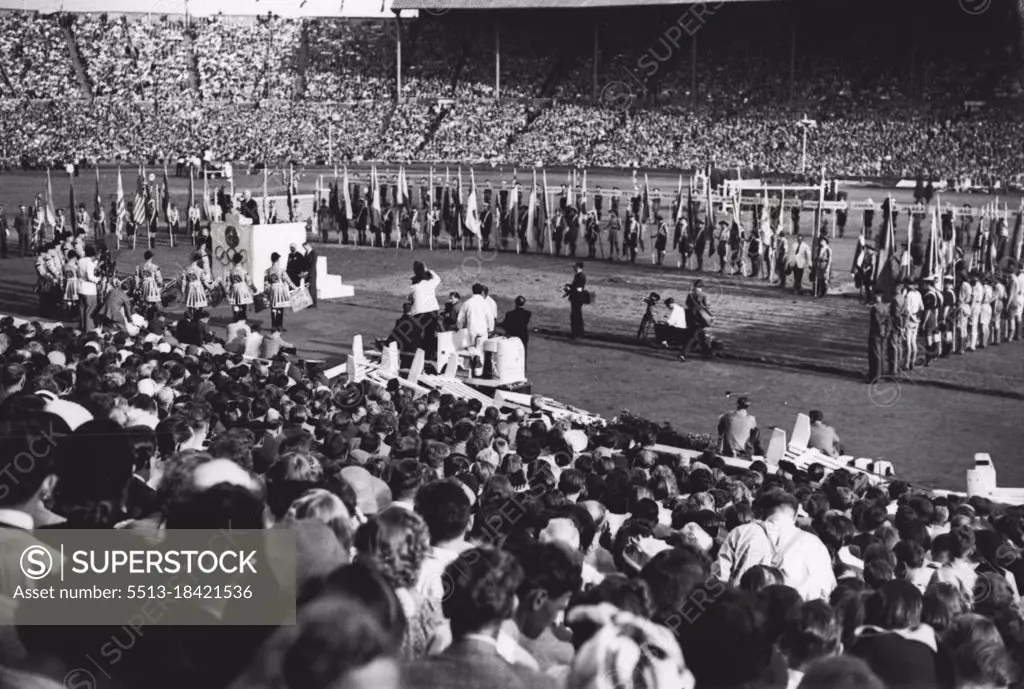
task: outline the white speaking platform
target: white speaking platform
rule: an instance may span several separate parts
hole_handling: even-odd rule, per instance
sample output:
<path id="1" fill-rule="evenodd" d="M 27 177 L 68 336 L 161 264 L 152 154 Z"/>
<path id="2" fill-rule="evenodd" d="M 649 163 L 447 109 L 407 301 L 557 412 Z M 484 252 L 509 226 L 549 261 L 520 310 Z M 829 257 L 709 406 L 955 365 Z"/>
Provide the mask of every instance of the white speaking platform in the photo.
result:
<path id="1" fill-rule="evenodd" d="M 236 255 L 242 255 L 242 265 L 250 274 L 256 288 L 262 291 L 265 271 L 271 266 L 271 253 L 279 253 L 284 266 L 292 243 L 301 246 L 306 239 L 306 228 L 304 223 L 287 223 L 268 225 L 245 224 L 232 219 L 225 222 L 213 223 L 211 229 L 212 247 L 211 267 L 214 279 L 224 278 L 230 270 Z M 354 296 L 354 287 L 343 284 L 341 276 L 328 274 L 326 257 L 319 256 L 317 262 L 318 280 L 318 299 L 332 299 Z"/>

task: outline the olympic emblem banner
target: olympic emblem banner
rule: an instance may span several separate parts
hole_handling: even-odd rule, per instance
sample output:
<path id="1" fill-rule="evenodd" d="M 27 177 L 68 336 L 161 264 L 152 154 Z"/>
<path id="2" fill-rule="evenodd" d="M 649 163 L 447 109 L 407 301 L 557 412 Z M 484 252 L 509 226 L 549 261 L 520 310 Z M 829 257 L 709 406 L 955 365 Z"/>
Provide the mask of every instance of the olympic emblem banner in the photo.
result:
<path id="1" fill-rule="evenodd" d="M 214 279 L 225 279 L 232 267 L 236 256 L 241 256 L 241 265 L 250 275 L 257 289 L 262 289 L 264 274 L 271 264 L 270 256 L 274 253 L 279 253 L 283 264 L 287 257 L 291 245 L 301 246 L 306 238 L 306 226 L 302 223 L 285 223 L 270 225 L 262 225 L 243 224 L 234 219 L 228 222 L 211 223 L 212 250 L 211 257 L 212 274 Z"/>

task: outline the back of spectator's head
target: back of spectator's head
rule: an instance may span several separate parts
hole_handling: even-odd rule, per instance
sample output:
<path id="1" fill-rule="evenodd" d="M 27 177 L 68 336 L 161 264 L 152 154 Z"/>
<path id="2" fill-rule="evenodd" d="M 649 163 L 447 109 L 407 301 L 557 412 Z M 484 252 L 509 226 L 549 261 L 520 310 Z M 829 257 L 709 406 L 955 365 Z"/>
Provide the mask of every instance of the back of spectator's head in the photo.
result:
<path id="1" fill-rule="evenodd" d="M 424 465 L 415 459 L 403 459 L 392 466 L 387 482 L 394 500 L 402 499 L 406 500 L 413 499 L 416 493 L 424 482 Z"/>
<path id="2" fill-rule="evenodd" d="M 670 626 L 674 624 L 669 618 L 677 617 L 691 595 L 697 588 L 705 584 L 710 574 L 711 562 L 707 555 L 695 547 L 688 545 L 683 545 L 659 553 L 649 560 L 640 572 L 639 577 L 647 583 L 652 595 L 653 609 L 651 617 L 653 621 Z"/>
<path id="3" fill-rule="evenodd" d="M 755 597 L 750 594 L 731 588 L 720 582 L 711 582 L 695 590 L 686 611 L 689 624 L 684 623 L 674 629 L 684 654 L 699 686 L 717 687 L 754 686 L 766 676 L 771 665 L 773 648 L 765 617 Z M 722 654 L 724 647 L 729 649 L 727 660 Z"/>
<path id="4" fill-rule="evenodd" d="M 330 687 L 352 686 L 398 689 L 400 685 L 400 667 L 394 656 L 391 637 L 370 609 L 355 598 L 345 595 L 329 594 L 310 602 L 299 610 L 294 625 L 280 627 L 254 656 L 250 667 L 231 685 L 229 689 L 254 689 L 273 686 L 283 689 L 326 689 Z"/>
<path id="5" fill-rule="evenodd" d="M 401 506 L 392 506 L 377 514 L 358 530 L 356 544 L 361 556 L 370 560 L 394 589 L 409 589 L 415 585 L 423 561 L 430 549 L 430 538 L 426 524 L 419 515 Z"/>
<path id="6" fill-rule="evenodd" d="M 826 601 L 817 600 L 799 604 L 791 610 L 783 622 L 779 644 L 779 648 L 786 657 L 790 668 L 799 669 L 817 659 L 838 654 L 842 649 L 842 630 L 836 614 Z"/>
<path id="7" fill-rule="evenodd" d="M 942 640 L 951 653 L 954 667 L 954 672 L 958 687 L 1003 687 L 1012 686 L 1019 678 L 1019 668 L 1015 667 L 1004 642 L 996 626 L 990 619 L 978 614 L 968 614 L 955 619 L 942 636 Z"/>
<path id="8" fill-rule="evenodd" d="M 756 595 L 769 586 L 780 585 L 785 581 L 782 573 L 778 568 L 767 565 L 756 565 L 751 567 L 742 575 L 738 584 L 739 588 Z"/>
<path id="9" fill-rule="evenodd" d="M 221 483 L 200 491 L 186 491 L 181 494 L 167 506 L 165 524 L 168 529 L 232 529 L 261 530 L 265 525 L 265 505 L 262 499 L 245 487 L 229 483 Z"/>
<path id="10" fill-rule="evenodd" d="M 920 623 L 922 608 L 922 595 L 915 585 L 909 582 L 900 580 L 891 580 L 882 584 L 865 602 L 865 623 L 887 630 L 899 630 L 916 628 Z"/>
<path id="11" fill-rule="evenodd" d="M 285 516 L 285 521 L 290 522 L 311 519 L 322 522 L 332 530 L 344 550 L 348 551 L 352 546 L 355 530 L 356 521 L 352 512 L 344 503 L 342 499 L 323 488 L 315 488 L 304 493 L 292 502 Z"/>
<path id="12" fill-rule="evenodd" d="M 799 689 L 886 689 L 886 685 L 873 672 L 866 662 L 858 658 L 844 655 L 825 658 L 814 662 L 807 669 L 799 685 Z"/>
<path id="13" fill-rule="evenodd" d="M 415 497 L 415 510 L 422 516 L 428 527 L 433 544 L 460 538 L 467 532 L 471 524 L 471 502 L 463 486 L 453 480 L 440 480 L 427 484 L 420 488 Z"/>
<path id="14" fill-rule="evenodd" d="M 627 576 L 615 573 L 608 575 L 600 582 L 573 595 L 567 609 L 567 619 L 572 609 L 578 607 L 597 605 L 604 603 L 613 605 L 618 609 L 641 617 L 650 618 L 653 610 L 652 596 L 649 587 L 642 579 L 625 577 Z M 574 648 L 578 649 L 597 631 L 598 626 L 585 619 L 568 625 L 573 633 L 572 641 Z"/>
<path id="15" fill-rule="evenodd" d="M 582 555 L 560 543 L 527 543 L 516 545 L 512 551 L 522 569 L 523 577 L 517 591 L 518 606 L 514 614 L 520 631 L 528 638 L 535 639 L 554 622 L 556 618 L 567 606 L 571 597 L 581 588 Z"/>
<path id="16" fill-rule="evenodd" d="M 62 432 L 51 427 L 57 422 L 53 417 L 46 421 L 43 414 L 31 419 L 5 419 L 0 422 L 0 508 L 14 508 L 23 506 L 41 497 L 45 484 L 51 482 L 60 452 L 60 444 L 69 442 L 66 425 L 61 422 Z M 45 452 L 40 448 L 47 447 Z"/>
<path id="17" fill-rule="evenodd" d="M 267 503 L 275 517 L 279 519 L 283 517 L 293 502 L 308 491 L 321 486 L 323 481 L 323 466 L 315 457 L 299 452 L 289 452 L 278 457 L 266 472 Z"/>
<path id="18" fill-rule="evenodd" d="M 515 605 L 516 592 L 523 580 L 523 571 L 515 556 L 500 549 L 478 548 L 461 553 L 445 570 L 445 578 L 450 585 L 446 587 L 447 598 L 442 603 L 443 612 L 449 620 L 453 637 L 459 639 L 467 634 L 495 630 L 504 621 L 512 617 Z"/>
<path id="19" fill-rule="evenodd" d="M 57 482 L 54 494 L 54 509 L 70 519 L 99 528 L 110 527 L 124 518 L 123 510 L 135 464 L 135 449 L 130 437 L 116 422 L 105 419 L 96 419 L 82 424 L 70 435 L 68 448 L 62 453 L 57 465 Z"/>

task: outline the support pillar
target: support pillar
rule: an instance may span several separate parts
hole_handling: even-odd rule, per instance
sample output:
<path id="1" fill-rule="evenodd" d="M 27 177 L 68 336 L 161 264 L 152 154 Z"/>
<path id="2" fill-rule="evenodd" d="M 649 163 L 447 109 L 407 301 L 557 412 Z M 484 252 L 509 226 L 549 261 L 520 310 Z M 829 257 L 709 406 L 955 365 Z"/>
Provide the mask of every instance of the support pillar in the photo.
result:
<path id="1" fill-rule="evenodd" d="M 400 12 L 396 11 L 395 16 L 396 46 L 396 101 L 401 103 L 402 97 L 402 34 L 400 18 Z"/>
<path id="2" fill-rule="evenodd" d="M 501 94 L 500 69 L 500 22 L 496 20 L 494 24 L 495 34 L 495 98 L 500 100 Z"/>
<path id="3" fill-rule="evenodd" d="M 789 100 L 792 101 L 795 97 L 795 78 L 796 56 L 797 30 L 797 20 L 795 16 L 792 18 L 791 33 L 791 55 L 790 64 L 789 87 Z"/>
<path id="4" fill-rule="evenodd" d="M 697 36 L 695 32 L 691 39 L 691 48 L 692 52 L 691 59 L 691 96 L 694 102 L 696 103 L 698 99 L 697 84 Z"/>

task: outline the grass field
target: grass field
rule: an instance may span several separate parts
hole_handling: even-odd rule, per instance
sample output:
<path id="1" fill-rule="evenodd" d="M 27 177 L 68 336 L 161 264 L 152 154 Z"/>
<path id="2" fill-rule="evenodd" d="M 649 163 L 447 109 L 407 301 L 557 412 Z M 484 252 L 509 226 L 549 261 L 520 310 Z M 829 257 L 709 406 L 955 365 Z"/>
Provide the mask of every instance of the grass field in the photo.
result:
<path id="1" fill-rule="evenodd" d="M 585 269 L 598 300 L 586 310 L 588 341 L 568 342 L 568 306 L 561 297 L 562 285 L 571 279 L 571 261 L 565 257 L 448 251 L 385 250 L 329 246 L 322 249 L 331 270 L 356 288 L 356 297 L 286 317 L 287 337 L 309 356 L 338 362 L 348 350 L 352 335 L 377 336 L 388 333 L 408 289 L 413 259 L 422 260 L 444 277 L 440 295 L 454 289 L 466 294 L 474 281 L 489 285 L 503 312 L 518 293 L 526 297 L 537 333 L 531 341 L 529 372 L 536 391 L 611 417 L 624 408 L 683 430 L 713 432 L 718 414 L 733 406 L 729 393 L 749 393 L 760 425 L 791 429 L 796 412 L 821 408 L 854 455 L 892 460 L 902 477 L 932 486 L 961 490 L 974 452 L 991 452 L 1000 473 L 1000 484 L 1018 485 L 1024 482 L 1024 469 L 1016 461 L 1024 405 L 1024 344 L 1013 344 L 947 360 L 879 385 L 864 385 L 867 313 L 845 278 L 839 294 L 820 300 L 796 297 L 759 281 L 703 274 L 727 358 L 711 362 L 696 359 L 684 364 L 665 352 L 632 339 L 644 308 L 639 299 L 652 289 L 665 296 L 686 294 L 695 273 L 678 270 L 673 255 L 662 268 L 651 265 L 649 256 L 636 267 L 591 260 Z M 13 259 L 0 264 L 0 313 L 36 314 L 31 262 Z M 0 176 L 0 199 L 9 208 L 44 188 L 41 176 L 20 174 Z M 186 261 L 187 249 L 159 247 L 156 260 L 166 268 Z M 842 274 L 851 263 L 854 239 L 836 241 L 836 265 Z M 594 175 L 587 180 L 593 185 L 626 187 L 630 178 Z M 142 243 L 136 251 L 121 251 L 118 264 L 126 271 L 141 261 Z M 91 206 L 92 180 L 87 175 L 75 184 L 80 198 Z M 67 177 L 54 180 L 56 198 L 67 199 Z M 238 188 L 260 188 L 262 179 L 238 180 Z M 652 176 L 652 186 L 674 187 L 676 181 Z M 105 193 L 115 187 L 108 172 L 101 181 Z M 226 306 L 215 312 L 215 322 L 226 322 Z M 172 180 L 175 192 L 185 196 L 183 180 Z M 850 196 L 863 199 L 868 193 L 854 189 Z M 135 173 L 125 176 L 130 191 Z M 303 187 L 314 183 L 307 173 Z"/>

